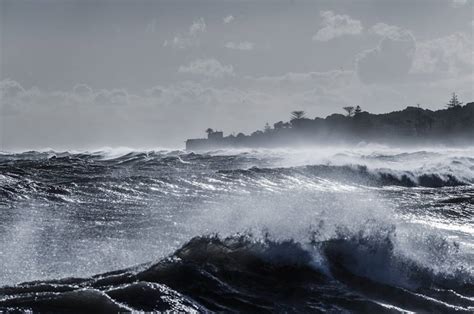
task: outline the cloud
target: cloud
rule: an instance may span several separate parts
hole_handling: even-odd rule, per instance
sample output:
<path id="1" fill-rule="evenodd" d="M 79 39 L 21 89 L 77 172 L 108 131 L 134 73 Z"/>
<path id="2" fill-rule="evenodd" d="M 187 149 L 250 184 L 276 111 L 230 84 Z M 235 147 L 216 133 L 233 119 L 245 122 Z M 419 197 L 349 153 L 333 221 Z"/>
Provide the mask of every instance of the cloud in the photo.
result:
<path id="1" fill-rule="evenodd" d="M 323 20 L 321 24 L 323 27 L 313 36 L 313 40 L 322 41 L 328 41 L 335 38 L 345 35 L 356 35 L 361 33 L 363 29 L 360 21 L 353 19 L 347 15 L 336 15 L 331 11 L 322 11 L 320 14 Z"/>
<path id="2" fill-rule="evenodd" d="M 129 104 L 129 96 L 127 91 L 123 89 L 119 89 L 105 90 L 106 89 L 96 92 L 93 98 L 93 103 L 97 105 L 103 105 L 107 106 L 114 105 L 125 105 Z"/>
<path id="3" fill-rule="evenodd" d="M 0 114 L 4 116 L 8 116 L 16 114 L 21 111 L 21 102 L 18 100 L 25 95 L 26 91 L 19 83 L 10 79 L 6 79 L 1 81 L 0 82 Z"/>
<path id="4" fill-rule="evenodd" d="M 465 33 L 458 32 L 444 37 L 424 41 L 417 43 L 416 52 L 412 70 L 413 73 L 442 73 L 455 75 L 461 73 L 470 73 L 474 70 L 473 53 L 473 46 L 472 37 Z"/>
<path id="5" fill-rule="evenodd" d="M 235 16 L 229 15 L 223 18 L 223 22 L 224 24 L 228 24 L 232 22 L 235 18 L 233 17 Z"/>
<path id="6" fill-rule="evenodd" d="M 10 79 L 7 79 L 0 81 L 0 99 L 15 97 L 25 92 L 25 89 L 17 82 Z"/>
<path id="7" fill-rule="evenodd" d="M 21 92 L 9 93 L 8 102 L 2 102 L 2 129 L 7 136 L 3 136 L 2 149 L 41 149 L 47 147 L 58 149 L 92 149 L 105 146 L 133 145 L 135 147 L 165 146 L 182 148 L 184 139 L 204 135 L 203 130 L 207 127 L 223 128 L 226 132 L 237 131 L 249 132 L 263 125 L 262 117 L 264 112 L 271 113 L 275 105 L 283 102 L 270 95 L 255 91 L 247 91 L 231 87 L 216 88 L 205 82 L 197 83 L 187 82 L 163 86 L 156 86 L 136 94 L 131 94 L 125 90 L 114 89 L 92 90 L 92 97 L 86 96 L 89 89 L 82 84 L 69 91 L 50 91 L 35 89 L 25 89 L 16 81 L 0 81 L 0 87 L 17 86 Z M 277 119 L 271 114 L 267 114 L 268 119 Z M 109 106 L 118 103 L 122 106 Z"/>
<path id="8" fill-rule="evenodd" d="M 200 33 L 202 33 L 206 31 L 206 26 L 205 22 L 203 18 L 201 18 L 193 22 L 189 29 L 189 33 L 191 36 L 195 36 Z"/>
<path id="9" fill-rule="evenodd" d="M 227 42 L 225 45 L 226 48 L 236 50 L 246 51 L 250 51 L 254 49 L 255 45 L 254 43 L 246 41 L 242 42 L 237 42 L 239 43 L 233 42 Z"/>
<path id="10" fill-rule="evenodd" d="M 316 88 L 323 90 L 331 90 L 338 89 L 351 84 L 354 79 L 354 72 L 350 71 L 332 70 L 333 71 L 321 72 L 291 73 L 292 72 L 277 76 L 270 76 L 254 77 L 246 76 L 245 78 L 248 83 L 248 88 L 255 88 L 261 90 L 265 90 L 273 93 L 276 90 L 281 90 L 285 92 L 298 92 L 310 90 Z"/>
<path id="11" fill-rule="evenodd" d="M 356 59 L 356 70 L 359 78 L 365 83 L 379 83 L 383 84 L 393 82 L 399 82 L 407 76 L 412 66 L 416 44 L 416 40 L 410 31 L 402 29 L 396 26 L 392 26 L 380 23 L 373 26 L 370 31 L 383 37 L 376 48 L 366 50 L 359 54 Z"/>
<path id="12" fill-rule="evenodd" d="M 76 84 L 73 89 L 73 93 L 80 97 L 90 97 L 93 93 L 93 89 L 89 86 L 85 84 Z"/>
<path id="13" fill-rule="evenodd" d="M 187 33 L 183 35 L 178 33 L 172 40 L 165 40 L 163 44 L 164 47 L 171 47 L 179 49 L 183 49 L 191 47 L 198 46 L 200 43 L 199 37 L 201 34 L 206 32 L 206 24 L 204 18 L 199 19 L 194 21 L 189 28 Z"/>
<path id="14" fill-rule="evenodd" d="M 450 0 L 452 1 L 451 4 L 453 7 L 458 8 L 464 6 L 466 3 L 467 5 L 467 0 Z"/>
<path id="15" fill-rule="evenodd" d="M 214 59 L 199 59 L 192 61 L 189 65 L 185 66 L 180 66 L 177 72 L 201 75 L 213 78 L 221 78 L 225 76 L 234 76 L 234 70 L 232 65 L 222 65 L 218 60 Z"/>
<path id="16" fill-rule="evenodd" d="M 407 30 L 397 26 L 385 24 L 386 23 L 378 23 L 374 25 L 369 29 L 369 33 L 373 33 L 380 36 L 390 38 L 395 40 L 400 39 L 406 38 L 407 37 L 412 36 L 410 31 Z"/>

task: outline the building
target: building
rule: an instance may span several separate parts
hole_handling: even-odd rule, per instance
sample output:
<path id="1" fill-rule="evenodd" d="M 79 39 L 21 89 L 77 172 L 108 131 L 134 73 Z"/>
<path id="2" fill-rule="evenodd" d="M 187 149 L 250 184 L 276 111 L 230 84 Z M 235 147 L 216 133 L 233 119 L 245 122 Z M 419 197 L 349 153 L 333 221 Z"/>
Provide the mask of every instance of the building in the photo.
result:
<path id="1" fill-rule="evenodd" d="M 214 141 L 215 140 L 222 140 L 223 138 L 223 132 L 221 131 L 216 131 L 214 132 L 208 133 L 208 140 Z"/>

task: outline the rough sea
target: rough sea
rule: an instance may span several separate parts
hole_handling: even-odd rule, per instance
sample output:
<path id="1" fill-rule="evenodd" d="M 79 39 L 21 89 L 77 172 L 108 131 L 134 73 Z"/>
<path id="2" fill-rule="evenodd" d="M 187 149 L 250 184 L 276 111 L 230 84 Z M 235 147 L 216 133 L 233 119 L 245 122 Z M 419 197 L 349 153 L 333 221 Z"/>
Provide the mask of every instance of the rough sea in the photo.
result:
<path id="1" fill-rule="evenodd" d="M 406 149 L 366 146 L 354 148 L 321 148 L 294 150 L 242 150 L 199 153 L 166 150 L 144 151 L 109 149 L 93 152 L 40 152 L 0 153 L 0 311 L 64 313 L 106 313 L 136 311 L 231 312 L 332 312 L 394 313 L 398 312 L 463 313 L 474 312 L 474 148 L 452 149 L 442 148 Z"/>

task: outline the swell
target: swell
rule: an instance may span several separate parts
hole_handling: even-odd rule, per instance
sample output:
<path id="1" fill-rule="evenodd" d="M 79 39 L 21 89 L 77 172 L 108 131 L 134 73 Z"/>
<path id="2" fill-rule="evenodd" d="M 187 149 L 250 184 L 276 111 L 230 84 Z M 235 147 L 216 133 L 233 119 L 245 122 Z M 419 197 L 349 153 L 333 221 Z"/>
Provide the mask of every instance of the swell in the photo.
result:
<path id="1" fill-rule="evenodd" d="M 150 191 L 134 189 L 142 184 L 157 184 L 156 189 L 169 193 L 166 189 L 170 186 L 175 186 L 179 189 L 186 190 L 189 184 L 198 189 L 201 184 L 212 185 L 208 178 L 230 186 L 238 180 L 247 180 L 249 184 L 260 178 L 266 179 L 285 184 L 283 179 L 289 177 L 320 181 L 322 179 L 354 185 L 381 186 L 426 187 L 431 188 L 470 185 L 474 184 L 474 159 L 466 157 L 455 157 L 447 159 L 444 163 L 408 170 L 372 167 L 356 163 L 369 160 L 386 161 L 396 160 L 403 162 L 421 156 L 425 158 L 438 156 L 427 152 L 393 155 L 371 155 L 340 165 L 326 163 L 294 167 L 273 167 L 275 157 L 260 158 L 246 152 L 236 155 L 217 155 L 176 152 L 133 152 L 118 156 L 108 156 L 102 153 L 80 153 L 30 152 L 19 154 L 0 154 L 0 195 L 4 201 L 29 198 L 41 198 L 54 201 L 68 201 L 72 195 L 90 196 L 99 194 L 113 186 L 123 185 L 123 193 L 130 191 L 146 195 Z"/>
<path id="2" fill-rule="evenodd" d="M 103 274 L 87 278 L 69 278 L 57 280 L 29 282 L 10 287 L 0 288 L 0 310 L 29 310 L 45 312 L 75 311 L 79 312 L 156 311 L 177 311 L 196 312 L 215 311 L 238 312 L 323 312 L 327 311 L 374 312 L 393 312 L 394 308 L 412 311 L 446 313 L 454 311 L 467 313 L 474 308 L 474 284 L 472 276 L 461 269 L 449 274 L 434 273 L 429 267 L 401 258 L 394 252 L 391 231 L 377 236 L 369 236 L 360 234 L 322 241 L 312 241 L 302 244 L 293 240 L 275 241 L 268 239 L 257 240 L 248 235 L 238 235 L 222 239 L 216 236 L 197 237 L 192 239 L 173 254 L 157 263 Z M 402 270 L 405 275 L 403 281 L 390 279 L 389 273 Z"/>
<path id="3" fill-rule="evenodd" d="M 454 173 L 445 173 L 441 171 L 429 170 L 424 173 L 418 173 L 414 171 L 405 171 L 386 169 L 370 169 L 366 166 L 362 165 L 345 165 L 341 166 L 325 165 L 313 165 L 293 168 L 259 168 L 255 167 L 250 169 L 228 170 L 219 171 L 220 173 L 233 174 L 248 176 L 263 175 L 284 174 L 288 175 L 297 174 L 308 175 L 328 179 L 335 180 L 343 183 L 373 186 L 391 186 L 414 187 L 428 187 L 433 188 L 451 186 L 459 186 L 470 185 L 474 183 L 474 178 L 459 177 Z"/>

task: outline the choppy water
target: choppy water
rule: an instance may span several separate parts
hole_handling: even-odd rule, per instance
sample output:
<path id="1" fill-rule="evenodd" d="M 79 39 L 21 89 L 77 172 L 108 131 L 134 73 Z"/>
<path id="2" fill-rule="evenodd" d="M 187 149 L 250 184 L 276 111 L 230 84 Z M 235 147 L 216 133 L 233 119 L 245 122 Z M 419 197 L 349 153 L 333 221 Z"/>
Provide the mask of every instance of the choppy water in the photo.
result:
<path id="1" fill-rule="evenodd" d="M 368 147 L 357 149 L 320 149 L 292 151 L 219 151 L 203 154 L 176 151 L 118 152 L 113 150 L 90 153 L 30 152 L 0 155 L 0 310 L 13 309 L 43 311 L 110 312 L 134 310 L 231 311 L 288 311 L 292 312 L 325 311 L 383 312 L 412 311 L 443 312 L 469 312 L 474 310 L 474 149 L 445 150 L 441 149 L 407 150 Z"/>

